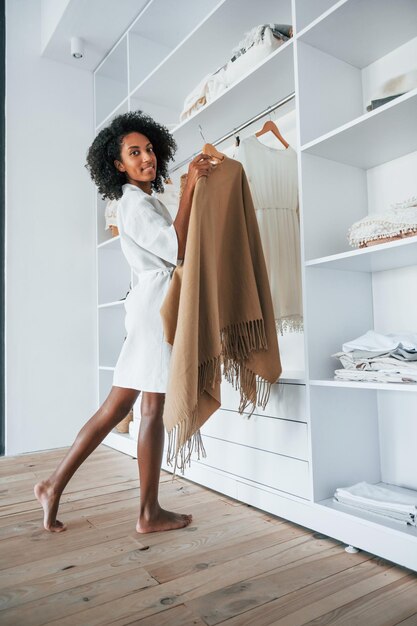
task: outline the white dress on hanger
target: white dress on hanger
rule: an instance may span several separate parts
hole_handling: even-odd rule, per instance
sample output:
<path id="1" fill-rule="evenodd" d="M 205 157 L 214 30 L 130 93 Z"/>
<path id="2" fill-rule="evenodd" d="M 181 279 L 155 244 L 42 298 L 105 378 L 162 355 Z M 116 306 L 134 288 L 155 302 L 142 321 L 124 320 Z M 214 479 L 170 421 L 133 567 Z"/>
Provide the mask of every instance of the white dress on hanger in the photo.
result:
<path id="1" fill-rule="evenodd" d="M 270 284 L 276 322 L 277 332 L 303 331 L 301 280 L 300 237 L 298 209 L 297 154 L 291 146 L 286 149 L 274 149 L 263 144 L 253 135 L 241 141 L 233 156 L 242 163 L 247 175 L 256 212 Z"/>
<path id="2" fill-rule="evenodd" d="M 166 387 L 172 346 L 165 342 L 160 309 L 169 285 L 172 273 L 177 264 L 178 242 L 172 218 L 167 209 L 154 192 L 151 196 L 132 184 L 123 184 L 123 195 L 118 204 L 117 219 L 122 251 L 137 278 L 137 283 L 129 293 L 125 301 L 125 326 L 127 334 L 114 371 L 113 385 L 149 392 L 166 392 Z"/>

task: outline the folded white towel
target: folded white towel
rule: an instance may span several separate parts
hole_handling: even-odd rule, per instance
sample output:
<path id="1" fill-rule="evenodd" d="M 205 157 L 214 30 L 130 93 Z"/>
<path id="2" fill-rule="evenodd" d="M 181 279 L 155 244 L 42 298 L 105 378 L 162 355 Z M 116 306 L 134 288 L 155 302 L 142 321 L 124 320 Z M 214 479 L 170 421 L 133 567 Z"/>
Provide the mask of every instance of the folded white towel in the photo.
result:
<path id="1" fill-rule="evenodd" d="M 414 518 L 407 514 L 397 512 L 393 512 L 389 510 L 383 509 L 376 509 L 365 505 L 340 498 L 340 499 L 335 497 L 334 500 L 345 506 L 351 507 L 353 509 L 364 511 L 373 514 L 385 517 L 385 518 L 399 522 L 403 524 L 411 525 L 417 527 L 417 523 Z"/>
<path id="2" fill-rule="evenodd" d="M 343 498 L 351 502 L 355 502 L 372 508 L 408 514 L 411 517 L 415 517 L 417 513 L 417 493 L 413 490 L 384 483 L 374 484 L 367 483 L 365 480 L 348 487 L 337 488 L 334 497 L 338 499 Z"/>
<path id="3" fill-rule="evenodd" d="M 354 350 L 365 350 L 379 352 L 393 350 L 398 347 L 402 347 L 408 350 L 417 350 L 417 333 L 410 332 L 385 334 L 377 332 L 373 330 L 369 330 L 363 335 L 353 340 L 343 344 L 342 348 L 343 352 L 348 352 Z"/>
<path id="4" fill-rule="evenodd" d="M 373 357 L 368 357 L 356 356 L 358 351 L 352 351 L 347 353 L 341 352 L 337 353 L 331 356 L 338 358 L 345 369 L 350 370 L 358 370 L 390 372 L 396 372 L 402 374 L 417 374 L 417 360 L 406 360 L 398 359 L 388 354 L 380 355 Z"/>

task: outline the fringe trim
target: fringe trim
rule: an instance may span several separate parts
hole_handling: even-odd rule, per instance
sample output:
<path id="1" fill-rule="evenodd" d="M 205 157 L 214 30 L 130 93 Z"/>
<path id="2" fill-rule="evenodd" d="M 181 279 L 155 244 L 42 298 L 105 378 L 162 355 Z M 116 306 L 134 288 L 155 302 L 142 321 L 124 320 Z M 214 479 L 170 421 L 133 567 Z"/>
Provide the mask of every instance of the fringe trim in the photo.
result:
<path id="1" fill-rule="evenodd" d="M 277 334 L 285 335 L 285 333 L 296 332 L 303 332 L 304 328 L 303 321 L 303 317 L 300 315 L 292 315 L 284 318 L 276 319 L 275 322 Z"/>
<path id="2" fill-rule="evenodd" d="M 221 353 L 198 366 L 198 397 L 207 389 L 214 388 L 220 382 L 222 377 L 221 365 L 223 362 L 223 377 L 233 385 L 235 389 L 240 391 L 240 402 L 238 410 L 241 415 L 250 405 L 249 418 L 253 413 L 257 405 L 265 409 L 270 396 L 271 383 L 251 371 L 244 363 L 252 351 L 267 350 L 267 343 L 263 319 L 253 321 L 236 323 L 220 330 Z M 198 402 L 190 415 L 184 415 L 168 434 L 168 447 L 166 461 L 169 466 L 174 466 L 172 479 L 174 480 L 178 468 L 183 475 L 187 464 L 191 466 L 191 455 L 196 452 L 199 460 L 207 457 L 200 431 L 197 427 L 198 415 Z"/>
<path id="3" fill-rule="evenodd" d="M 177 468 L 180 470 L 183 476 L 187 463 L 190 467 L 192 453 L 196 451 L 198 460 L 202 457 L 206 458 L 207 455 L 204 446 L 200 429 L 196 430 L 187 440 L 186 435 L 189 430 L 189 422 L 186 420 L 181 420 L 168 434 L 168 445 L 166 462 L 170 466 L 174 465 L 172 479 L 173 481 L 177 473 Z M 197 410 L 194 409 L 193 414 L 198 415 Z"/>
<path id="4" fill-rule="evenodd" d="M 240 403 L 237 411 L 241 414 L 250 406 L 248 418 L 252 415 L 257 405 L 265 409 L 270 396 L 270 392 L 272 383 L 257 375 L 243 364 L 230 361 L 225 362 L 223 376 L 236 390 L 240 391 Z"/>
<path id="5" fill-rule="evenodd" d="M 417 235 L 417 230 L 416 226 L 409 228 L 402 228 L 398 231 L 394 233 L 390 233 L 386 231 L 378 234 L 355 239 L 352 236 L 349 240 L 350 245 L 356 247 L 366 246 L 366 243 L 370 241 L 375 241 L 379 239 L 399 239 Z"/>

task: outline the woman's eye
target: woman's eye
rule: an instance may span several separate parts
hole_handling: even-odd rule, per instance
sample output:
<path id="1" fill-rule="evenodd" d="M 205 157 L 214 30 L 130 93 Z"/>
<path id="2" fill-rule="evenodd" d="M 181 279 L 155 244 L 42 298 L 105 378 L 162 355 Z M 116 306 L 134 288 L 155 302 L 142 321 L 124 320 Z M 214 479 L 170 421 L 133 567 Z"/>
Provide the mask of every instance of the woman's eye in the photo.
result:
<path id="1" fill-rule="evenodd" d="M 148 150 L 149 152 L 153 152 L 153 148 L 151 147 L 149 147 Z"/>

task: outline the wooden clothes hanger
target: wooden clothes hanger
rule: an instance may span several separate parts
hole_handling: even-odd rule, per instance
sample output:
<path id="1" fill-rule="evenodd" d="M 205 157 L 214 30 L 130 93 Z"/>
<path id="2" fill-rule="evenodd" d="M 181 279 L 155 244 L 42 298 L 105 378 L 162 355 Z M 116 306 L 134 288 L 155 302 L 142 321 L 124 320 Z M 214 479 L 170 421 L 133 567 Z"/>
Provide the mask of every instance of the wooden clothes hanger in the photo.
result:
<path id="1" fill-rule="evenodd" d="M 225 155 L 217 150 L 212 144 L 206 143 L 204 144 L 202 151 L 205 155 L 206 154 L 219 161 L 222 161 L 225 157 Z"/>
<path id="2" fill-rule="evenodd" d="M 207 143 L 203 133 L 203 130 L 200 123 L 199 126 L 199 131 L 203 140 L 205 141 L 205 143 L 201 152 L 210 156 L 216 160 L 220 162 L 225 158 L 225 155 L 217 150 L 213 144 Z"/>
<path id="3" fill-rule="evenodd" d="M 255 136 L 258 137 L 266 133 L 267 132 L 272 132 L 285 147 L 286 148 L 290 147 L 289 146 L 288 142 L 284 139 L 279 130 L 276 124 L 271 120 L 267 120 L 264 124 L 261 130 L 255 133 Z"/>

